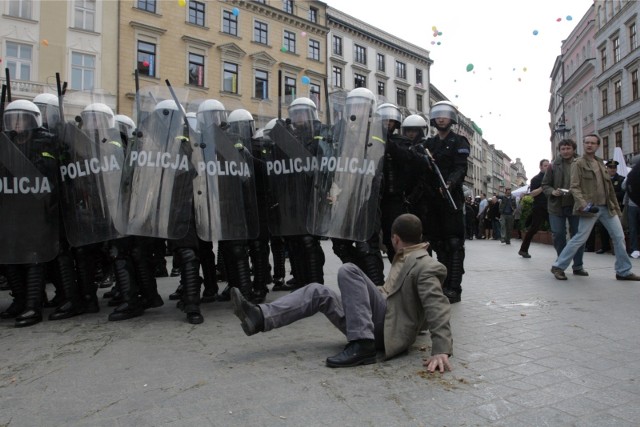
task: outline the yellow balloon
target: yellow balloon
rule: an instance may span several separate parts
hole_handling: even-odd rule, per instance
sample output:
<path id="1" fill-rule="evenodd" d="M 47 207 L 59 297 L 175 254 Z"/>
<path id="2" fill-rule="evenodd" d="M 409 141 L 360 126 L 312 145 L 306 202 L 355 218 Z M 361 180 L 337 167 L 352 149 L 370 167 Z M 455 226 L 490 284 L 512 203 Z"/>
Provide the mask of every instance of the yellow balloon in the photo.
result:
<path id="1" fill-rule="evenodd" d="M 178 0 L 178 4 L 182 7 L 185 7 L 186 5 L 186 0 Z"/>
<path id="2" fill-rule="evenodd" d="M 43 39 L 42 42 L 42 43 L 44 46 L 48 46 L 49 44 L 49 43 L 47 39 Z"/>
<path id="3" fill-rule="evenodd" d="M 437 27 L 435 26 L 436 25 L 432 26 L 432 31 L 435 32 L 437 31 Z"/>

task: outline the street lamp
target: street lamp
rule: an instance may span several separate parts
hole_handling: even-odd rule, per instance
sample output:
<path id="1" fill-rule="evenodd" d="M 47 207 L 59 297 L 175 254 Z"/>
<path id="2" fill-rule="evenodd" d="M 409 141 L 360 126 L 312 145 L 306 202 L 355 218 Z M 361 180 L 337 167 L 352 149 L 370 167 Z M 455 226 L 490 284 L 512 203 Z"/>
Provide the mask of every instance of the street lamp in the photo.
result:
<path id="1" fill-rule="evenodd" d="M 554 130 L 555 133 L 560 136 L 561 139 L 564 139 L 566 133 L 571 133 L 571 128 L 566 127 L 566 122 L 564 114 L 563 114 L 558 121 Z"/>

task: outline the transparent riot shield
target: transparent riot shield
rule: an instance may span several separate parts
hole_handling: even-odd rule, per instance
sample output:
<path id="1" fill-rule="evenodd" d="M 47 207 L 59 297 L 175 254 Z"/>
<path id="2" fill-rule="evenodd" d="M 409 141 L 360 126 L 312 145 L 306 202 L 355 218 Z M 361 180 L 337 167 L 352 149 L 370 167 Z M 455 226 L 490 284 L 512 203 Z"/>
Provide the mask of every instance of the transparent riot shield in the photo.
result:
<path id="1" fill-rule="evenodd" d="M 347 96 L 345 109 L 334 127 L 331 140 L 321 142 L 317 158 L 318 166 L 314 177 L 313 194 L 309 207 L 308 227 L 310 234 L 357 241 L 367 241 L 374 233 L 379 222 L 378 214 L 382 175 L 382 165 L 385 147 L 385 132 L 381 121 L 374 120 L 375 101 L 367 99 L 350 100 Z"/>
<path id="2" fill-rule="evenodd" d="M 257 238 L 259 232 L 258 213 L 252 155 L 243 142 L 223 130 L 215 123 L 202 127 L 191 136 L 194 165 L 197 171 L 197 176 L 194 181 L 194 202 L 197 233 L 200 238 L 207 241 L 222 240 L 240 240 Z"/>
<path id="3" fill-rule="evenodd" d="M 168 88 L 159 86 L 141 88 L 137 95 L 136 121 L 138 128 L 135 137 L 129 143 L 124 164 L 116 225 L 121 233 L 125 234 L 172 239 L 177 239 L 186 236 L 193 208 L 193 179 L 196 173 L 191 162 L 192 149 L 189 140 L 189 128 L 185 120 L 185 113 L 181 106 L 186 102 L 187 94 L 185 90 L 175 89 L 180 105 L 176 104 Z"/>
<path id="4" fill-rule="evenodd" d="M 23 264 L 47 262 L 53 260 L 59 252 L 59 212 L 57 188 L 56 165 L 53 153 L 48 152 L 41 142 L 34 142 L 33 133 L 9 136 L 0 132 L 0 241 L 2 245 L 0 252 L 0 264 Z"/>

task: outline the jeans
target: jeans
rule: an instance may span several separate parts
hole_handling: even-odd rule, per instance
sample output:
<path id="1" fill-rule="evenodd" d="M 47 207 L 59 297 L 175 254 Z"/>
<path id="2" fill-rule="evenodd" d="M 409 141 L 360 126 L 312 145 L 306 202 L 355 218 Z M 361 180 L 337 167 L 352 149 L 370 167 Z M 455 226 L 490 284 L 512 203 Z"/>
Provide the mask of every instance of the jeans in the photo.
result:
<path id="1" fill-rule="evenodd" d="M 578 231 L 579 217 L 572 214 L 572 206 L 567 206 L 562 208 L 562 215 L 549 214 L 549 222 L 552 233 L 554 247 L 558 256 L 559 256 L 565 247 L 567 242 L 566 240 L 567 230 L 567 220 L 569 224 L 569 232 L 571 237 L 575 236 Z M 582 245 L 576 252 L 573 258 L 573 270 L 575 271 L 583 269 L 583 263 L 584 245 Z"/>
<path id="2" fill-rule="evenodd" d="M 501 240 L 505 242 L 509 243 L 512 236 L 513 227 L 514 219 L 513 215 L 509 214 L 502 214 L 500 220 L 500 224 Z"/>
<path id="3" fill-rule="evenodd" d="M 595 224 L 598 219 L 608 231 L 612 239 L 616 258 L 615 263 L 615 270 L 617 275 L 624 276 L 631 274 L 632 265 L 625 246 L 625 237 L 618 215 L 610 215 L 606 205 L 599 205 L 599 212 L 592 216 L 579 217 L 578 232 L 569 240 L 553 265 L 555 267 L 565 270 L 578 250 L 582 248 Z"/>
<path id="4" fill-rule="evenodd" d="M 628 224 L 630 243 L 630 252 L 638 251 L 638 230 L 640 223 L 640 208 L 636 206 L 626 205 L 626 212 Z"/>

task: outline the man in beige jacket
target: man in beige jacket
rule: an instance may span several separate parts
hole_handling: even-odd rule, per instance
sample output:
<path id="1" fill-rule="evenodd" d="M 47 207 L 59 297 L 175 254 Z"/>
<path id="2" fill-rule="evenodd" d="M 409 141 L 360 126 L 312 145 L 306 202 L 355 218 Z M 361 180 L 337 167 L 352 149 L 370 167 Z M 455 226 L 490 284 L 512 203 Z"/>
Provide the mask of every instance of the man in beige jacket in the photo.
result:
<path id="1" fill-rule="evenodd" d="M 423 325 L 431 332 L 432 354 L 424 363 L 429 372 L 451 370 L 449 358 L 452 354 L 452 340 L 450 326 L 450 308 L 448 300 L 442 291 L 442 285 L 447 273 L 444 266 L 430 257 L 427 252 L 427 244 L 421 243 L 422 227 L 420 220 L 415 215 L 403 214 L 395 220 L 391 229 L 392 243 L 396 252 L 387 280 L 382 287 L 376 287 L 360 269 L 351 263 L 343 264 L 338 273 L 338 283 L 341 295 L 321 284 L 312 283 L 270 303 L 255 305 L 247 301 L 240 292 L 232 291 L 232 301 L 235 313 L 240 319 L 243 330 L 248 335 L 275 329 L 321 312 L 346 336 L 349 343 L 343 351 L 326 359 L 328 367 L 349 367 L 376 362 L 377 349 L 384 349 L 386 359 L 391 358 L 407 350 L 414 342 Z"/>

